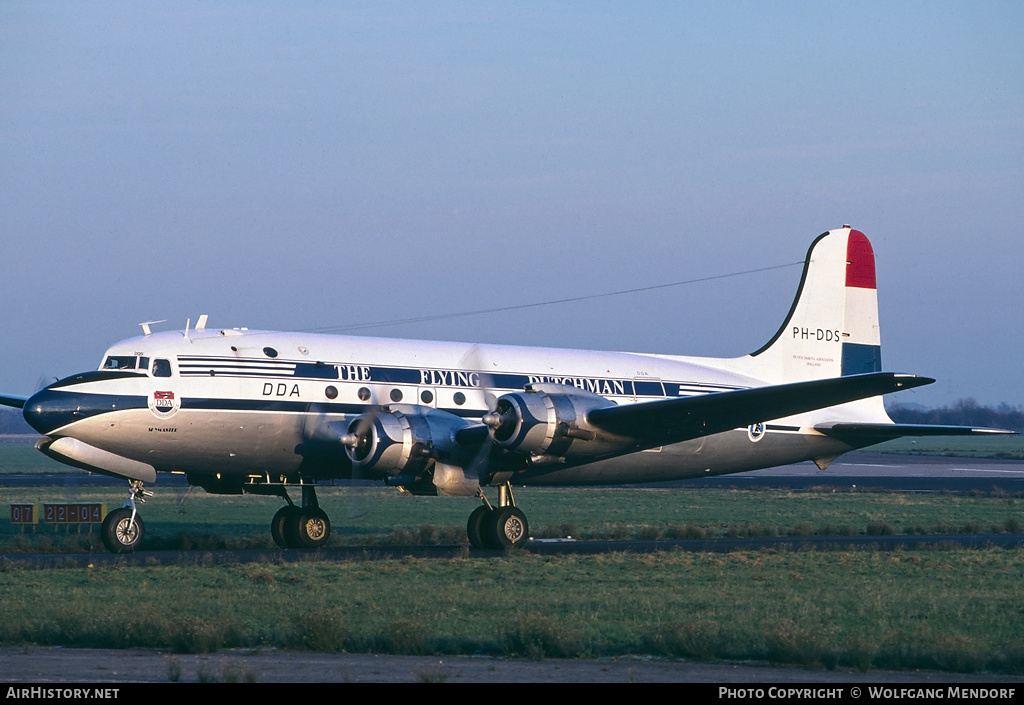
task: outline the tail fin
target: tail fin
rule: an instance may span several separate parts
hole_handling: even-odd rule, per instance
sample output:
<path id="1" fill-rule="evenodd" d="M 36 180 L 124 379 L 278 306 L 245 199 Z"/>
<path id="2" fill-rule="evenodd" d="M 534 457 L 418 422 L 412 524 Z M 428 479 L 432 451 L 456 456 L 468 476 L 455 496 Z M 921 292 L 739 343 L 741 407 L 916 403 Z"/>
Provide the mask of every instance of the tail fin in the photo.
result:
<path id="1" fill-rule="evenodd" d="M 862 232 L 845 227 L 821 234 L 812 244 L 807 255 L 799 288 L 787 318 L 780 329 L 766 345 L 748 356 L 734 360 L 742 371 L 774 385 L 881 371 L 880 341 L 874 256 L 870 243 Z M 863 447 L 901 436 L 976 435 L 1009 434 L 1014 432 L 995 429 L 907 424 L 894 424 L 885 412 L 880 395 L 821 410 L 822 416 L 812 421 L 814 430 L 838 438 L 853 447 Z M 908 376 L 915 386 L 931 383 L 932 379 Z M 815 463 L 823 470 L 833 458 L 816 458 Z"/>
<path id="2" fill-rule="evenodd" d="M 874 256 L 871 244 L 862 232 L 845 227 L 821 234 L 812 244 L 808 251 L 799 288 L 787 318 L 775 336 L 765 345 L 746 358 L 746 366 L 759 377 L 777 383 L 793 382 L 881 371 L 880 344 Z"/>

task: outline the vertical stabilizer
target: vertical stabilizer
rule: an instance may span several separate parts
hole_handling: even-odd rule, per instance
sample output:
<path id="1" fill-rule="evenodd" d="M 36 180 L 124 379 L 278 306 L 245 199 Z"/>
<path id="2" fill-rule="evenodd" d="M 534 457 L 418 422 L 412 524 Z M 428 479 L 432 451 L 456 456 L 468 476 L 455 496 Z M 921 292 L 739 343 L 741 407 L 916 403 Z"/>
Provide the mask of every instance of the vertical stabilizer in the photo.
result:
<path id="1" fill-rule="evenodd" d="M 870 242 L 863 233 L 846 226 L 820 235 L 812 244 L 807 255 L 799 288 L 786 320 L 772 339 L 746 359 L 748 369 L 758 377 L 775 383 L 792 382 L 881 371 L 880 345 L 874 255 Z"/>

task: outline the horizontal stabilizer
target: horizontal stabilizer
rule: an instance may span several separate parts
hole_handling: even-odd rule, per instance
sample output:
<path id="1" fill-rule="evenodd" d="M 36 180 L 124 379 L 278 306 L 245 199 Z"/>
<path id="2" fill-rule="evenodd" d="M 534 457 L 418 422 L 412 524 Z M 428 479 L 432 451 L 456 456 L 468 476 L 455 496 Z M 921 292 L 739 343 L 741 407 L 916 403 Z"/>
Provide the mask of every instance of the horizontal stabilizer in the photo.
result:
<path id="1" fill-rule="evenodd" d="M 643 446 L 679 442 L 810 411 L 933 383 L 934 379 L 905 374 L 879 372 L 746 389 L 644 403 L 595 409 L 587 415 L 590 423 L 612 433 L 633 437 Z"/>
<path id="2" fill-rule="evenodd" d="M 826 435 L 842 439 L 864 438 L 881 439 L 891 439 L 909 436 L 977 436 L 1000 435 L 1017 435 L 1016 431 L 986 428 L 978 428 L 963 426 L 912 424 L 839 423 L 817 426 L 816 430 Z"/>
<path id="3" fill-rule="evenodd" d="M 19 408 L 23 408 L 28 398 L 24 396 L 0 394 L 0 405 L 9 406 Z"/>

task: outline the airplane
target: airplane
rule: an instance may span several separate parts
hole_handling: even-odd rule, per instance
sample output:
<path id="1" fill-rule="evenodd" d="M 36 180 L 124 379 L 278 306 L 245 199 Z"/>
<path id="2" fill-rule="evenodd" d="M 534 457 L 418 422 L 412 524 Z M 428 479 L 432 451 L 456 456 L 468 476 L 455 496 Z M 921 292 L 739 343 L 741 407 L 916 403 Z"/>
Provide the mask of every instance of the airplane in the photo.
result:
<path id="1" fill-rule="evenodd" d="M 931 378 L 882 371 L 874 254 L 866 235 L 846 225 L 818 236 L 810 246 L 792 307 L 774 337 L 750 355 L 728 358 L 555 349 L 207 327 L 206 314 L 182 331 L 152 332 L 152 322 L 142 324 L 143 335 L 117 343 L 107 350 L 98 369 L 62 378 L 29 397 L 0 394 L 1 404 L 21 408 L 28 423 L 42 435 L 35 448 L 62 463 L 129 481 L 128 501 L 105 517 L 100 534 L 110 552 L 130 552 L 142 545 L 146 529 L 138 510 L 160 473 L 177 473 L 211 493 L 274 495 L 286 502 L 270 521 L 273 540 L 284 549 L 324 547 L 331 533 L 330 519 L 317 502 L 316 483 L 357 478 L 378 480 L 411 494 L 471 496 L 480 503 L 467 520 L 467 534 L 474 549 L 521 546 L 530 537 L 527 516 L 516 503 L 512 486 L 646 483 L 741 472 L 810 460 L 823 470 L 843 453 L 901 436 L 966 435 L 1009 432 L 965 427 L 894 424 L 885 412 L 881 395 L 933 383 Z M 489 500 L 484 489 L 497 489 L 496 501 Z M 289 488 L 301 495 L 296 505 Z"/>

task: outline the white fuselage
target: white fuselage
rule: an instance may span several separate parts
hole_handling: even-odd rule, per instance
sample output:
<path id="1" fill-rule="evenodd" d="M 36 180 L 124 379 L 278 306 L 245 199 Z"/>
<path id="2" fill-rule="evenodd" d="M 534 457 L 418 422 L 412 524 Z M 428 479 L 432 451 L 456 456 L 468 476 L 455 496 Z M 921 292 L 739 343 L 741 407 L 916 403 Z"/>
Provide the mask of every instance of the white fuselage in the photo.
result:
<path id="1" fill-rule="evenodd" d="M 316 479 L 351 476 L 351 468 L 334 434 L 324 432 L 372 409 L 399 403 L 440 410 L 477 422 L 500 395 L 537 383 L 561 384 L 600 395 L 619 405 L 761 386 L 766 383 L 739 373 L 732 361 L 639 354 L 225 329 L 160 333 L 128 339 L 109 348 L 99 371 L 68 378 L 46 389 L 60 411 L 34 417 L 28 405 L 25 416 L 49 438 L 71 437 L 89 446 L 169 472 Z M 767 423 L 765 429 L 742 429 L 597 462 L 564 465 L 517 473 L 517 481 L 539 484 L 589 484 L 661 480 L 733 472 L 837 455 L 851 447 L 812 430 L 822 411 Z"/>

